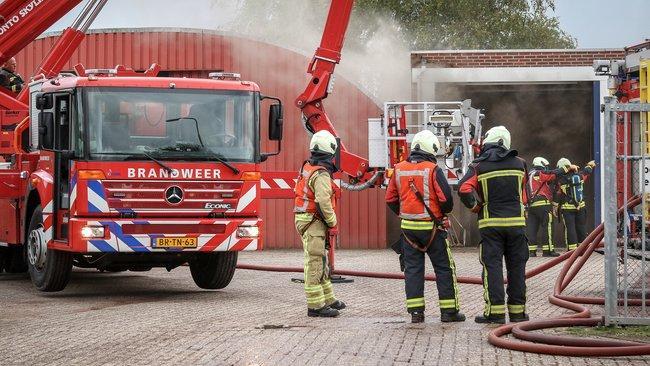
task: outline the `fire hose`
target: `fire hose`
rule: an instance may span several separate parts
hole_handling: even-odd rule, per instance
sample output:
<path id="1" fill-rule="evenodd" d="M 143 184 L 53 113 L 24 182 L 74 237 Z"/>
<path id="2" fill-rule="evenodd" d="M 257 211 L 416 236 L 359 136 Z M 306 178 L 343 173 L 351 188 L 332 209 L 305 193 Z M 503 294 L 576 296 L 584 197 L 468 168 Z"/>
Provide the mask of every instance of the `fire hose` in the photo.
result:
<path id="1" fill-rule="evenodd" d="M 549 296 L 549 302 L 557 306 L 577 312 L 560 318 L 529 321 L 501 326 L 491 331 L 487 340 L 496 347 L 528 352 L 566 356 L 634 356 L 650 354 L 650 344 L 626 341 L 586 339 L 575 337 L 536 333 L 532 331 L 560 327 L 583 326 L 596 326 L 602 323 L 602 318 L 591 317 L 591 310 L 580 304 L 591 304 L 604 305 L 604 298 L 568 296 L 562 294 L 584 265 L 591 255 L 602 243 L 604 235 L 604 227 L 601 223 L 573 252 L 563 267 L 555 282 L 553 294 Z M 634 197 L 629 203 L 627 208 L 620 208 L 617 214 L 622 215 L 629 209 L 638 205 L 642 200 L 638 197 Z M 643 303 L 639 300 L 628 300 L 629 305 L 637 306 Z M 501 337 L 512 334 L 518 341 Z M 646 305 L 650 305 L 650 300 L 646 300 Z"/>
<path id="2" fill-rule="evenodd" d="M 503 325 L 491 331 L 488 336 L 488 342 L 497 347 L 525 352 L 565 356 L 633 356 L 650 354 L 650 344 L 629 341 L 588 339 L 566 336 L 542 334 L 532 332 L 537 330 L 561 327 L 582 326 L 597 326 L 602 322 L 601 318 L 592 318 L 590 310 L 581 304 L 604 305 L 604 298 L 569 296 L 561 294 L 576 276 L 594 251 L 601 246 L 604 235 L 604 227 L 601 223 L 575 250 L 565 253 L 525 272 L 527 280 L 567 260 L 556 279 L 553 294 L 548 297 L 551 304 L 576 312 L 577 313 L 558 318 L 526 321 L 525 322 Z M 334 250 L 333 245 L 328 252 L 331 274 L 336 275 L 389 279 L 404 279 L 404 273 L 395 273 L 349 270 L 336 270 L 334 264 Z M 305 270 L 301 267 L 238 264 L 237 268 L 241 269 L 278 272 L 290 272 L 301 273 Z M 458 276 L 457 283 L 482 285 L 481 277 Z M 642 200 L 635 196 L 628 204 L 627 209 L 637 206 Z M 641 306 L 641 300 L 631 299 L 628 304 L 634 306 Z M 510 333 L 520 341 L 502 338 Z M 436 281 L 435 275 L 427 275 L 424 280 Z M 622 207 L 617 211 L 621 215 L 627 210 Z M 646 300 L 646 304 L 650 306 L 650 300 Z"/>

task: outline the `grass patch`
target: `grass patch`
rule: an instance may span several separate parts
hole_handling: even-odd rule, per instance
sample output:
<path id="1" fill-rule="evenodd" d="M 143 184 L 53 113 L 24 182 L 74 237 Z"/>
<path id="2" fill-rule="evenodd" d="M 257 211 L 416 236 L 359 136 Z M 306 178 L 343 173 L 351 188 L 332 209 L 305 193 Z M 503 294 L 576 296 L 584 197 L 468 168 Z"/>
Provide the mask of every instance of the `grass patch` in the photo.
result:
<path id="1" fill-rule="evenodd" d="M 650 326 L 612 326 L 610 327 L 602 326 L 596 327 L 570 327 L 565 330 L 570 334 L 582 337 L 603 337 L 637 341 L 646 342 L 650 342 Z"/>

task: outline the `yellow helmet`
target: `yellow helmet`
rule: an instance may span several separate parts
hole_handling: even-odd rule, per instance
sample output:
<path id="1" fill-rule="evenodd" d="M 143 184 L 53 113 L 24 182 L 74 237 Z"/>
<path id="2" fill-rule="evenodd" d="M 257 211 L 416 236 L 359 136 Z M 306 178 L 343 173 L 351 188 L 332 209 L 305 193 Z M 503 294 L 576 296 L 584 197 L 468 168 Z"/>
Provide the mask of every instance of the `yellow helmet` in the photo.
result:
<path id="1" fill-rule="evenodd" d="M 424 130 L 415 134 L 411 143 L 411 150 L 416 150 L 418 149 L 434 156 L 440 148 L 440 144 L 438 139 L 433 132 L 428 130 Z"/>
<path id="2" fill-rule="evenodd" d="M 323 152 L 331 154 L 335 154 L 337 147 L 337 143 L 336 139 L 333 134 L 326 130 L 322 130 L 315 133 L 312 137 L 310 143 L 310 151 L 316 151 Z"/>
<path id="3" fill-rule="evenodd" d="M 509 131 L 503 126 L 496 126 L 491 128 L 487 131 L 483 140 L 483 144 L 490 143 L 501 143 L 501 145 L 507 149 L 510 149 L 511 143 L 511 136 Z"/>
<path id="4" fill-rule="evenodd" d="M 571 166 L 571 162 L 566 158 L 562 158 L 558 160 L 557 164 L 557 168 L 564 168 L 569 167 Z"/>

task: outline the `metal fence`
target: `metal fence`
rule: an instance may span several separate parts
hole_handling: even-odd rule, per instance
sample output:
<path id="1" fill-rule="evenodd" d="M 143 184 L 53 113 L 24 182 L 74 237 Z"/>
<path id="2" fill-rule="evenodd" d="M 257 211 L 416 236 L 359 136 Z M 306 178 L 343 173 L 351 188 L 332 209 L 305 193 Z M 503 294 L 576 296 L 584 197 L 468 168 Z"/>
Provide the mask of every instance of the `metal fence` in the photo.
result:
<path id="1" fill-rule="evenodd" d="M 650 298 L 650 120 L 650 104 L 634 103 L 616 103 L 615 98 L 607 97 L 604 106 L 604 147 L 603 151 L 605 248 L 605 324 L 641 324 L 650 325 L 650 306 L 646 306 L 646 299 Z M 625 209 L 621 215 L 617 214 L 618 207 L 626 207 L 637 197 L 641 197 L 641 202 L 638 206 Z"/>

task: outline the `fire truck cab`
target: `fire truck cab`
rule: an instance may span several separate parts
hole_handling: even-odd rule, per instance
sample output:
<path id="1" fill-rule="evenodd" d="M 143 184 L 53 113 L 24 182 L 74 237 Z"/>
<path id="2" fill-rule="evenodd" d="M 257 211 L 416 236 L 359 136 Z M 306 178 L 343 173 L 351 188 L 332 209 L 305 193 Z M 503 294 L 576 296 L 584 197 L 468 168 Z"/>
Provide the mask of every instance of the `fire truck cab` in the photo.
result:
<path id="1" fill-rule="evenodd" d="M 0 262 L 7 272 L 29 271 L 33 284 L 41 291 L 58 291 L 66 287 L 72 267 L 95 268 L 103 271 L 146 270 L 156 267 L 172 269 L 188 262 L 194 282 L 201 288 L 216 289 L 226 287 L 234 275 L 238 251 L 262 249 L 262 222 L 258 215 L 260 195 L 260 163 L 275 153 L 260 152 L 260 114 L 262 99 L 272 99 L 269 109 L 269 140 L 281 141 L 282 135 L 282 105 L 278 99 L 262 96 L 256 83 L 239 80 L 238 75 L 219 73 L 207 79 L 153 77 L 157 69 L 153 67 L 142 75 L 118 65 L 114 70 L 85 70 L 79 66 L 76 75 L 67 74 L 29 84 L 29 115 L 18 124 L 2 125 L 3 141 L 11 141 L 11 146 L 2 145 L 0 151 L 5 161 L 0 164 L 0 243 L 3 257 Z M 16 119 L 6 118 L 7 124 Z"/>

